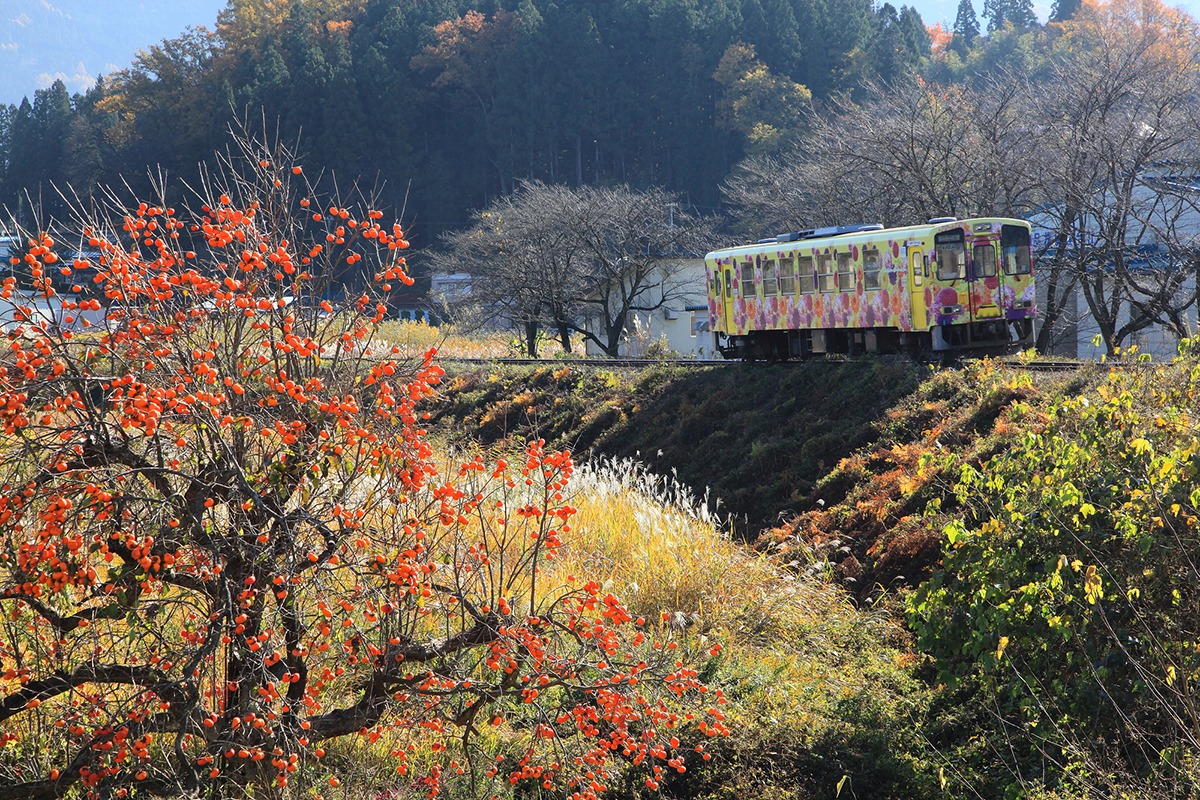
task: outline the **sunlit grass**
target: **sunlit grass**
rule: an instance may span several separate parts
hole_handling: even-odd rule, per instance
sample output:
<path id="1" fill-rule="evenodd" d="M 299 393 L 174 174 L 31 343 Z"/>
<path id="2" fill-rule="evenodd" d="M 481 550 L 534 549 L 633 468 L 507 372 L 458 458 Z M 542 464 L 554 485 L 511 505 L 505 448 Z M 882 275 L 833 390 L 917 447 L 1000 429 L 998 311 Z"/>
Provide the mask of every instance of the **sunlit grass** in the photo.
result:
<path id="1" fill-rule="evenodd" d="M 614 462 L 580 468 L 573 483 L 574 505 L 578 508 L 567 543 L 549 574 L 578 573 L 603 582 L 638 614 L 661 621 L 665 614 L 667 624 L 720 635 L 733 644 L 796 651 L 821 649 L 858 626 L 873 626 L 884 617 L 855 609 L 845 591 L 819 576 L 798 576 L 731 538 L 718 516 L 702 501 L 672 479 L 654 475 L 632 462 Z"/>
<path id="2" fill-rule="evenodd" d="M 891 614 L 855 606 L 846 591 L 819 574 L 799 575 L 731 538 L 710 507 L 671 479 L 652 475 L 632 462 L 619 462 L 581 468 L 573 482 L 575 515 L 567 545 L 549 574 L 576 572 L 602 582 L 635 612 L 657 622 L 695 654 L 720 643 L 723 655 L 707 679 L 730 697 L 730 738 L 718 746 L 725 754 L 714 766 L 727 782 L 721 798 L 787 783 L 776 760 L 761 758 L 764 751 L 781 749 L 792 753 L 800 765 L 818 741 L 835 742 L 854 758 L 872 759 L 879 755 L 856 740 L 891 743 L 911 734 L 910 716 L 921 695 L 911 671 L 916 661 L 907 634 Z"/>
<path id="3" fill-rule="evenodd" d="M 384 323 L 379 327 L 377 338 L 399 347 L 401 356 L 417 358 L 435 346 L 442 357 L 455 358 L 504 358 L 523 357 L 525 353 L 524 345 L 517 331 L 509 330 L 472 330 L 449 324 L 433 326 L 421 321 L 393 320 Z M 562 349 L 558 340 L 544 339 L 539 342 L 539 353 L 541 357 L 553 358 L 562 356 Z M 576 344 L 576 352 L 581 354 L 583 350 L 582 344 Z"/>

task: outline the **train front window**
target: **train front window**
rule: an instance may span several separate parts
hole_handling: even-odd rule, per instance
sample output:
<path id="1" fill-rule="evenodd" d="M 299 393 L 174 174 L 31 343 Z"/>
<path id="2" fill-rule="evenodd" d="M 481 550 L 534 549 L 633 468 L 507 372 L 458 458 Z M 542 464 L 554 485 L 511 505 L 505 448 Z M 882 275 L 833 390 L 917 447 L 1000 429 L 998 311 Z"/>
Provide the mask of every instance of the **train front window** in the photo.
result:
<path id="1" fill-rule="evenodd" d="M 851 253 L 841 253 L 837 255 L 838 273 L 838 290 L 841 292 L 853 291 L 855 287 L 854 262 Z"/>
<path id="2" fill-rule="evenodd" d="M 977 244 L 973 249 L 973 255 L 976 278 L 984 278 L 995 277 L 996 273 L 995 248 L 989 243 Z"/>
<path id="3" fill-rule="evenodd" d="M 1031 270 L 1031 259 L 1030 236 L 1029 230 L 1021 226 L 1011 225 L 1003 225 L 1001 232 L 1002 262 L 1005 274 L 1012 275 L 1029 274 Z"/>
<path id="4" fill-rule="evenodd" d="M 817 256 L 817 273 L 819 289 L 822 292 L 829 292 L 836 291 L 836 273 L 834 272 L 833 259 L 832 255 L 828 254 L 822 254 Z"/>
<path id="5" fill-rule="evenodd" d="M 793 257 L 780 258 L 779 265 L 779 294 L 786 296 L 795 294 L 795 261 Z"/>
<path id="6" fill-rule="evenodd" d="M 935 238 L 935 249 L 937 268 L 937 278 L 943 282 L 966 278 L 966 254 L 964 233 L 961 228 L 937 234 Z"/>
<path id="7" fill-rule="evenodd" d="M 756 296 L 755 281 L 755 268 L 753 262 L 747 261 L 741 265 L 741 296 L 744 298 L 751 298 Z"/>
<path id="8" fill-rule="evenodd" d="M 868 290 L 879 289 L 881 286 L 881 263 L 878 249 L 873 248 L 864 251 L 864 288 Z"/>
<path id="9" fill-rule="evenodd" d="M 801 294 L 807 294 L 816 292 L 816 283 L 812 256 L 801 256 L 799 260 L 798 274 L 799 290 Z"/>
<path id="10" fill-rule="evenodd" d="M 765 296 L 773 296 L 778 294 L 778 277 L 776 271 L 775 261 L 772 259 L 767 259 L 762 262 L 763 290 Z"/>

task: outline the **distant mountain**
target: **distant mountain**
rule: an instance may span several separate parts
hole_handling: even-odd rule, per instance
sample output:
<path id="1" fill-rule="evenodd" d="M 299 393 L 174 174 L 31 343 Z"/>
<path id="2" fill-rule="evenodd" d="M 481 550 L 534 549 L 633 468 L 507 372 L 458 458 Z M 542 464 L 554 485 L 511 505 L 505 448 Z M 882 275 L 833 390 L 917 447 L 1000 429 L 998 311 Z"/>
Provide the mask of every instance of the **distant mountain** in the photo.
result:
<path id="1" fill-rule="evenodd" d="M 226 5 L 224 0 L 40 0 L 0 0 L 0 103 L 17 103 L 58 79 L 62 79 L 71 93 L 83 91 L 92 86 L 98 76 L 129 65 L 138 50 L 180 34 L 188 27 L 203 25 L 212 28 L 218 12 Z"/>

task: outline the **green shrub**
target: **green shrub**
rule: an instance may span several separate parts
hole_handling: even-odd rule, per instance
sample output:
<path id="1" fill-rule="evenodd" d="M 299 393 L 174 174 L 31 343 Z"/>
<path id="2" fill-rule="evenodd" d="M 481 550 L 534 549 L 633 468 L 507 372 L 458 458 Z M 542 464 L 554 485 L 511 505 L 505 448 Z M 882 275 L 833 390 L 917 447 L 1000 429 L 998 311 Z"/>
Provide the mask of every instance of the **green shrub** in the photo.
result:
<path id="1" fill-rule="evenodd" d="M 936 659 L 937 678 L 956 691 L 969 686 L 970 703 L 988 710 L 970 733 L 987 741 L 971 755 L 977 774 L 1012 796 L 1026 796 L 1035 785 L 1060 794 L 1133 791 L 1150 785 L 1163 796 L 1194 796 L 1199 791 L 1200 715 L 1194 697 L 1200 674 L 1200 444 L 1194 423 L 1200 410 L 1200 367 L 1183 362 L 1167 367 L 1113 370 L 1098 386 L 1055 402 L 1045 415 L 1026 414 L 1022 435 L 981 466 L 963 465 L 957 491 L 963 516 L 946 526 L 942 566 L 912 599 L 909 616 L 922 648 Z"/>

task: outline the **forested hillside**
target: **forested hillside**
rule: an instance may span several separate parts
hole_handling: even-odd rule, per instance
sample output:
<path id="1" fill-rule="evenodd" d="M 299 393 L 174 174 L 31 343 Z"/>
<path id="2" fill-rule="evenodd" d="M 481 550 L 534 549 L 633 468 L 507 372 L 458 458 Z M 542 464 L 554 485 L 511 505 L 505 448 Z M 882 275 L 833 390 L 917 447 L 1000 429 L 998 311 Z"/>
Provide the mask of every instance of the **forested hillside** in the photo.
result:
<path id="1" fill-rule="evenodd" d="M 806 103 L 853 91 L 871 81 L 891 81 L 928 63 L 931 41 L 917 12 L 859 0 L 844 2 L 729 0 L 601 0 L 593 3 L 360 0 L 288 1 L 232 0 L 211 31 L 202 27 L 146 48 L 130 67 L 105 78 L 87 95 L 73 97 L 58 83 L 15 107 L 0 108 L 0 200 L 26 222 L 32 213 L 26 191 L 45 217 L 63 216 L 63 205 L 50 186 L 70 187 L 82 197 L 122 178 L 141 189 L 151 164 L 185 180 L 227 140 L 227 127 L 236 114 L 275 127 L 286 142 L 298 139 L 307 164 L 335 171 L 340 181 L 386 182 L 384 198 L 416 226 L 415 244 L 467 221 L 467 213 L 529 178 L 576 185 L 620 183 L 682 192 L 698 209 L 714 210 L 720 202 L 719 184 L 746 153 L 770 151 L 798 129 Z"/>

